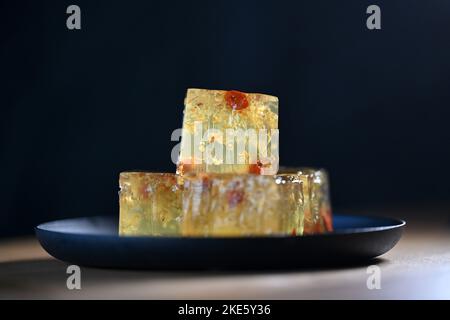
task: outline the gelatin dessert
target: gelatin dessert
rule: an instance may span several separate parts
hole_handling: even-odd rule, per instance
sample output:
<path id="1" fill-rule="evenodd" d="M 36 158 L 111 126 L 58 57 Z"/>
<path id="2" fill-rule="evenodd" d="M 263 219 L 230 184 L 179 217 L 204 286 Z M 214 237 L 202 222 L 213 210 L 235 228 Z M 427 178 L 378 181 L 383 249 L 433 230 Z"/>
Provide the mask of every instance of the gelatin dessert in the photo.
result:
<path id="1" fill-rule="evenodd" d="M 133 172 L 120 172 L 119 183 L 120 188 L 119 195 L 120 214 L 119 227 L 119 234 L 131 236 L 146 235 L 175 235 L 179 234 L 180 228 L 180 224 L 178 220 L 181 210 L 181 191 L 177 183 L 177 175 L 169 173 Z"/>
<path id="2" fill-rule="evenodd" d="M 329 188 L 329 181 L 327 172 L 323 169 L 303 168 L 298 168 L 280 167 L 280 175 L 296 175 L 301 182 L 303 188 L 301 197 L 303 206 L 304 224 L 303 234 L 312 234 L 328 232 L 332 231 L 332 215 Z"/>
<path id="3" fill-rule="evenodd" d="M 188 174 L 183 180 L 181 230 L 182 235 L 197 236 L 237 236 L 285 234 L 301 235 L 303 231 L 303 221 L 304 217 L 302 208 L 301 197 L 302 184 L 295 176 L 270 176 L 247 174 L 201 174 Z"/>
<path id="4" fill-rule="evenodd" d="M 185 104 L 182 136 L 177 171 L 180 175 L 189 172 L 224 173 L 248 173 L 272 175 L 277 173 L 278 165 L 278 98 L 270 95 L 217 90 L 195 89 L 188 89 L 185 99 Z"/>
<path id="5" fill-rule="evenodd" d="M 326 171 L 307 168 L 282 168 L 278 173 L 278 98 L 268 95 L 216 90 L 188 89 L 185 101 L 182 138 L 176 173 L 122 172 L 119 179 L 120 216 L 119 234 L 125 236 L 178 236 L 217 237 L 277 235 L 302 235 L 328 232 L 333 231 L 328 178 Z"/>
<path id="6" fill-rule="evenodd" d="M 302 171 L 282 173 L 272 176 L 241 174 L 189 173 L 180 178 L 171 173 L 125 172 L 120 174 L 120 219 L 119 230 L 121 235 L 206 236 L 247 236 L 270 235 L 298 235 L 320 233 L 331 231 L 331 209 L 328 192 L 328 180 L 324 170 L 302 169 Z"/>

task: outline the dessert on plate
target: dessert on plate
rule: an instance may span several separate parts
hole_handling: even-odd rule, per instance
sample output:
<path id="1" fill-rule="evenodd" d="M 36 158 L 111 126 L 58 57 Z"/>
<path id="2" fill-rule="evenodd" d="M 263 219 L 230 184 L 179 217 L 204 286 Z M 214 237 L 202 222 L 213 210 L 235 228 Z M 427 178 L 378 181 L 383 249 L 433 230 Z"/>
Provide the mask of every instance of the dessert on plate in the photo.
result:
<path id="1" fill-rule="evenodd" d="M 175 173 L 156 173 L 141 171 L 121 172 L 119 180 L 120 190 L 119 195 L 120 211 L 119 234 L 123 236 L 176 236 L 221 237 L 283 235 L 295 236 L 333 231 L 328 178 L 325 171 L 308 168 L 283 168 L 278 171 L 278 97 L 261 94 L 251 94 L 235 91 L 188 89 L 186 97 L 179 159 Z"/>

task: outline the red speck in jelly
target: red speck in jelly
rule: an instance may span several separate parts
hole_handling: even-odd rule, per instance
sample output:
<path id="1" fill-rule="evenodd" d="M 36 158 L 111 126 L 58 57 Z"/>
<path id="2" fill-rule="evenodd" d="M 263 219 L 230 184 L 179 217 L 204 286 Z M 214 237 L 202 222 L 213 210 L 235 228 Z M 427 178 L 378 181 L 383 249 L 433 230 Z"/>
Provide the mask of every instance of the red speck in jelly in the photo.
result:
<path id="1" fill-rule="evenodd" d="M 256 164 L 250 164 L 249 167 L 249 173 L 254 174 L 261 174 L 261 168 Z"/>
<path id="2" fill-rule="evenodd" d="M 244 197 L 244 192 L 241 190 L 232 190 L 227 193 L 227 200 L 230 207 L 232 208 L 236 206 L 243 201 Z"/>
<path id="3" fill-rule="evenodd" d="M 211 182 L 208 178 L 207 176 L 203 176 L 202 179 L 202 188 L 206 189 L 210 188 L 211 184 Z"/>
<path id="4" fill-rule="evenodd" d="M 325 226 L 325 230 L 329 232 L 332 231 L 333 231 L 332 218 L 331 210 L 327 209 L 323 215 L 322 213 L 322 215 L 324 222 Z"/>
<path id="5" fill-rule="evenodd" d="M 261 169 L 263 166 L 263 164 L 258 160 L 256 164 L 250 164 L 249 167 L 249 173 L 254 174 L 261 174 Z"/>
<path id="6" fill-rule="evenodd" d="M 227 91 L 225 94 L 225 98 L 227 105 L 233 109 L 234 110 L 241 110 L 247 108 L 249 105 L 246 94 L 238 91 L 232 90 L 231 91 Z"/>
<path id="7" fill-rule="evenodd" d="M 177 166 L 177 173 L 183 175 L 181 174 L 186 174 L 184 173 L 195 171 L 195 168 L 193 164 L 187 163 L 179 162 Z"/>
<path id="8" fill-rule="evenodd" d="M 296 236 L 296 230 L 297 229 L 293 228 L 291 234 L 292 236 Z"/>
<path id="9" fill-rule="evenodd" d="M 148 199 L 149 197 L 148 186 L 149 185 L 145 183 L 141 185 L 139 190 L 140 194 L 140 196 L 144 199 Z"/>

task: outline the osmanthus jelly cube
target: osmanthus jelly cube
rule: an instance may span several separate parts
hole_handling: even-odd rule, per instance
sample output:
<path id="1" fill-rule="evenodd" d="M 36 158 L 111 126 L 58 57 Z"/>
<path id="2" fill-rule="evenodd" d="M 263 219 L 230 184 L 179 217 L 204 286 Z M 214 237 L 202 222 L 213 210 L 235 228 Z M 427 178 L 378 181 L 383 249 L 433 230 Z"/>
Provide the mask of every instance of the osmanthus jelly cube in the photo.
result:
<path id="1" fill-rule="evenodd" d="M 182 176 L 169 173 L 127 172 L 120 173 L 120 215 L 119 234 L 127 236 L 240 236 L 281 235 L 297 235 L 322 233 L 332 231 L 331 210 L 328 191 L 328 179 L 324 170 L 302 169 L 298 171 L 281 173 L 273 176 L 250 174 L 188 173 Z"/>
<path id="2" fill-rule="evenodd" d="M 133 172 L 121 172 L 119 180 L 120 189 L 119 194 L 120 213 L 119 230 L 120 235 L 134 236 L 151 235 L 177 235 L 180 231 L 181 197 L 181 192 L 180 187 L 177 182 L 177 175 L 169 173 Z"/>
<path id="3" fill-rule="evenodd" d="M 303 209 L 301 199 L 301 183 L 296 176 L 269 176 L 250 174 L 221 174 L 189 173 L 181 177 L 168 173 L 124 172 L 120 174 L 120 213 L 119 234 L 123 236 L 227 236 L 288 235 L 301 235 L 303 231 Z"/>
<path id="4" fill-rule="evenodd" d="M 194 174 L 190 173 L 183 176 L 181 234 L 187 236 L 249 236 L 272 235 L 301 235 L 303 231 L 303 205 L 301 201 L 302 191 L 302 184 L 296 175 L 289 175 L 271 176 L 248 174 L 208 174 L 202 173 Z"/>
<path id="5" fill-rule="evenodd" d="M 302 209 L 304 216 L 303 234 L 315 234 L 327 232 L 331 232 L 333 229 L 331 204 L 329 190 L 329 180 L 327 172 L 323 169 L 305 168 L 298 168 L 280 167 L 280 174 L 291 176 L 295 175 L 301 183 L 302 187 L 301 197 Z"/>
<path id="6" fill-rule="evenodd" d="M 277 174 L 279 160 L 278 153 L 278 97 L 255 93 L 245 93 L 233 90 L 229 91 L 198 89 L 188 89 L 185 99 L 185 104 L 182 135 L 177 169 L 177 173 L 184 174 L 189 172 L 220 173 L 249 173 L 267 175 Z"/>

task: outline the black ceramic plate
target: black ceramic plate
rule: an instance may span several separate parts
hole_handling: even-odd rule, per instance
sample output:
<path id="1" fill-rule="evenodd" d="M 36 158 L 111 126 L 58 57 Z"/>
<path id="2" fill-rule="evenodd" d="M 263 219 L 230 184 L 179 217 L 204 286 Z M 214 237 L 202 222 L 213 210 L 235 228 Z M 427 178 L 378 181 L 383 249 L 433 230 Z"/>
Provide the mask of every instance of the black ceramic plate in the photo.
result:
<path id="1" fill-rule="evenodd" d="M 42 224 L 36 227 L 36 234 L 43 248 L 55 258 L 77 265 L 113 268 L 166 269 L 236 269 L 287 268 L 311 266 L 328 266 L 363 262 L 387 252 L 399 241 L 405 221 L 388 218 L 346 215 L 334 215 L 334 232 L 328 234 L 305 236 L 218 238 L 146 237 L 118 237 L 117 232 L 117 218 L 109 217 L 97 217 L 62 220 Z"/>

